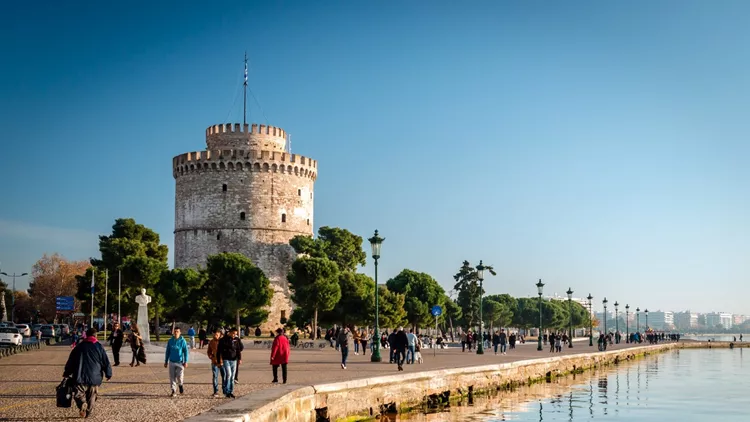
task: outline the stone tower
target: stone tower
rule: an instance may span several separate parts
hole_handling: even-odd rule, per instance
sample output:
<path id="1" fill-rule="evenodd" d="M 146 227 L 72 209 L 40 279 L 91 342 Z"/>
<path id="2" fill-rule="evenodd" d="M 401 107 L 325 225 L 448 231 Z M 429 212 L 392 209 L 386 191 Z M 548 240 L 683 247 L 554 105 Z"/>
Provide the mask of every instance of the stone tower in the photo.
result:
<path id="1" fill-rule="evenodd" d="M 268 321 L 265 328 L 276 328 L 282 318 L 289 318 L 292 307 L 286 276 L 296 256 L 288 241 L 297 235 L 313 235 L 313 217 L 314 183 L 317 177 L 317 161 L 286 152 L 287 134 L 280 128 L 263 125 L 220 124 L 209 127 L 206 131 L 207 150 L 182 154 L 173 158 L 173 175 L 176 181 L 175 204 L 175 268 L 192 268 L 205 267 L 208 255 L 226 252 L 237 252 L 249 257 L 268 277 L 274 290 Z"/>

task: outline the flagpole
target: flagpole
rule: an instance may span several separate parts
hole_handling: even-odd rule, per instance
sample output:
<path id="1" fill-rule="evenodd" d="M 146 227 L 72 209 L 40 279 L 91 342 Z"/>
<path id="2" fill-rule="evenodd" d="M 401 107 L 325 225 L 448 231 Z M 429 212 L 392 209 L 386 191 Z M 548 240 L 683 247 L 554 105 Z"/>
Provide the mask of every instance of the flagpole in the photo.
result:
<path id="1" fill-rule="evenodd" d="M 121 324 L 121 270 L 118 270 L 118 324 Z"/>
<path id="2" fill-rule="evenodd" d="M 104 330 L 104 337 L 106 340 L 107 336 L 107 313 L 108 309 L 107 305 L 108 301 L 108 269 L 106 269 L 105 272 L 105 297 L 104 318 L 104 324 L 103 322 L 104 327 L 103 332 Z"/>
<path id="3" fill-rule="evenodd" d="M 245 57 L 244 78 L 244 87 L 243 108 L 243 129 L 245 124 L 247 124 L 246 117 L 246 101 L 247 87 L 248 75 L 247 58 L 247 54 L 245 51 Z"/>
<path id="4" fill-rule="evenodd" d="M 90 324 L 90 328 L 94 327 L 93 326 L 94 318 L 94 299 L 95 271 L 95 267 L 92 267 L 92 271 L 91 290 L 91 305 Z"/>

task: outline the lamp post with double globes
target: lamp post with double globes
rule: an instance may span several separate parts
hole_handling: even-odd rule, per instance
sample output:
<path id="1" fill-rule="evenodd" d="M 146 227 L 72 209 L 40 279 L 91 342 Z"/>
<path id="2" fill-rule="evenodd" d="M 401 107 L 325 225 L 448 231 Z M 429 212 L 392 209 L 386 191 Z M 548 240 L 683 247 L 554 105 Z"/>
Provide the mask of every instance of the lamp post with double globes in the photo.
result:
<path id="1" fill-rule="evenodd" d="M 587 297 L 588 301 L 589 315 L 590 324 L 589 339 L 589 346 L 592 347 L 593 345 L 593 322 L 592 305 L 592 301 L 593 297 L 590 293 Z"/>
<path id="2" fill-rule="evenodd" d="M 629 338 L 629 304 L 626 304 L 625 308 L 626 310 L 626 343 L 630 343 Z"/>
<path id="3" fill-rule="evenodd" d="M 604 328 L 604 332 L 603 332 L 606 339 L 607 331 L 607 305 L 608 301 L 605 296 L 602 302 L 603 303 L 604 315 L 603 313 Z"/>
<path id="4" fill-rule="evenodd" d="M 640 331 L 640 325 L 639 321 L 640 313 L 640 308 L 638 307 L 637 306 L 636 311 L 637 324 L 637 328 L 636 332 L 639 333 Z"/>
<path id="5" fill-rule="evenodd" d="M 648 313 L 649 313 L 648 309 L 646 309 L 644 310 L 645 318 L 645 330 L 647 330 L 649 329 L 648 320 Z"/>
<path id="6" fill-rule="evenodd" d="M 543 328 L 542 319 L 542 297 L 544 284 L 540 278 L 536 286 L 538 290 L 539 302 L 539 326 L 538 341 L 538 345 L 537 350 L 542 352 L 542 332 Z"/>
<path id="7" fill-rule="evenodd" d="M 381 362 L 382 358 L 380 352 L 379 316 L 379 297 L 378 274 L 378 260 L 380 257 L 382 243 L 385 239 L 379 236 L 378 231 L 375 229 L 374 236 L 368 239 L 372 248 L 372 256 L 374 260 L 375 274 L 375 305 L 376 309 L 375 318 L 375 325 L 374 338 L 370 340 L 374 341 L 374 350 L 371 356 L 371 362 Z"/>
<path id="8" fill-rule="evenodd" d="M 619 345 L 619 338 L 620 338 L 619 334 L 619 330 L 618 311 L 618 307 L 619 305 L 617 301 L 614 303 L 615 311 L 615 320 L 616 324 L 615 339 L 615 343 Z"/>
<path id="9" fill-rule="evenodd" d="M 477 277 L 479 281 L 479 340 L 477 345 L 477 349 L 476 353 L 480 355 L 484 354 L 484 349 L 483 347 L 484 341 L 483 320 L 482 305 L 483 281 L 485 268 L 483 264 L 481 259 L 480 262 L 476 267 Z"/>
<path id="10" fill-rule="evenodd" d="M 573 348 L 573 325 L 572 302 L 572 298 L 573 292 L 570 286 L 567 292 L 566 291 L 567 295 L 569 304 L 569 312 L 570 316 L 569 321 L 569 348 Z"/>

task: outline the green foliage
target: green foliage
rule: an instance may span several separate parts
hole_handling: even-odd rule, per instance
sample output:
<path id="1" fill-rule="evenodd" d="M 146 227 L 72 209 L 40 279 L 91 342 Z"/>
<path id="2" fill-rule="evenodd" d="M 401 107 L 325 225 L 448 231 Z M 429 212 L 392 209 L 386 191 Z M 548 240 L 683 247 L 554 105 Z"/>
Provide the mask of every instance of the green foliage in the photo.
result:
<path id="1" fill-rule="evenodd" d="M 405 324 L 407 321 L 407 313 L 404 308 L 405 302 L 405 296 L 391 291 L 387 288 L 383 286 L 378 286 L 379 290 L 379 324 L 381 328 L 389 328 L 394 329 Z"/>
<path id="2" fill-rule="evenodd" d="M 442 307 L 445 299 L 445 290 L 429 274 L 417 272 L 407 269 L 405 269 L 395 277 L 387 281 L 387 287 L 390 291 L 405 295 L 405 308 L 407 315 L 407 320 L 412 326 L 416 327 L 433 324 L 434 318 L 431 314 L 431 308 L 436 305 Z"/>
<path id="3" fill-rule="evenodd" d="M 375 302 L 374 296 L 375 292 L 375 282 L 367 275 L 347 271 L 339 273 L 338 279 L 341 293 L 341 298 L 330 313 L 326 315 L 325 320 L 330 321 L 344 325 L 366 325 L 372 323 L 373 319 Z"/>
<path id="4" fill-rule="evenodd" d="M 247 317 L 260 308 L 269 305 L 273 293 L 269 282 L 264 273 L 245 256 L 237 253 L 222 253 L 208 257 L 206 270 L 208 275 L 208 279 L 205 284 L 204 294 L 210 305 L 208 322 L 217 323 L 223 321 L 233 321 L 238 312 L 241 317 Z"/>
<path id="5" fill-rule="evenodd" d="M 319 229 L 317 238 L 313 239 L 307 236 L 296 236 L 289 242 L 298 254 L 305 254 L 317 258 L 326 257 L 337 264 L 340 271 L 356 271 L 358 265 L 364 266 L 366 261 L 366 255 L 362 248 L 363 238 L 353 234 L 345 229 L 324 226 Z"/>
<path id="6" fill-rule="evenodd" d="M 512 309 L 498 299 L 497 295 L 492 295 L 484 298 L 482 303 L 483 319 L 490 327 L 504 327 L 509 326 L 512 321 L 513 315 Z"/>
<path id="7" fill-rule="evenodd" d="M 326 258 L 308 257 L 303 257 L 295 260 L 287 277 L 292 294 L 292 299 L 298 306 L 312 313 L 312 328 L 314 333 L 317 327 L 318 313 L 332 310 L 341 298 L 341 289 L 338 278 L 339 274 L 339 269 L 336 263 Z"/>
<path id="8" fill-rule="evenodd" d="M 462 318 L 462 310 L 460 306 L 453 300 L 446 296 L 444 298 L 443 316 L 440 316 L 446 320 L 450 318 L 456 323 Z"/>
<path id="9" fill-rule="evenodd" d="M 476 269 L 472 267 L 468 261 L 464 261 L 461 268 L 454 276 L 455 284 L 454 289 L 459 292 L 456 303 L 461 307 L 463 319 L 462 320 L 464 328 L 468 329 L 477 325 L 479 321 L 479 303 L 480 289 Z"/>
<path id="10" fill-rule="evenodd" d="M 209 276 L 206 271 L 197 271 L 193 269 L 174 269 L 163 271 L 155 289 L 162 314 L 171 321 L 200 322 L 207 318 L 210 307 L 210 303 L 206 297 L 204 289 Z"/>

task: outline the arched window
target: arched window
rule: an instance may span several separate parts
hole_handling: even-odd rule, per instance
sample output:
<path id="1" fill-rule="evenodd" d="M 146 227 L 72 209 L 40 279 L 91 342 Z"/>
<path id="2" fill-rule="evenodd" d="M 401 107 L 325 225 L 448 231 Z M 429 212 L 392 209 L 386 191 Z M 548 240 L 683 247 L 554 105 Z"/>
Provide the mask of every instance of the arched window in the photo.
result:
<path id="1" fill-rule="evenodd" d="M 284 212 L 281 217 L 281 222 L 284 223 L 286 222 L 286 215 Z"/>
<path id="2" fill-rule="evenodd" d="M 220 240 L 221 239 L 221 235 L 222 234 L 218 233 L 216 238 L 218 239 L 216 240 Z"/>
<path id="3" fill-rule="evenodd" d="M 227 184 L 223 184 L 222 187 L 222 191 L 225 192 L 226 192 L 228 187 L 227 188 Z"/>
<path id="4" fill-rule="evenodd" d="M 298 189 L 298 196 L 301 196 L 301 189 Z"/>
<path id="5" fill-rule="evenodd" d="M 240 218 L 241 220 L 245 220 L 245 212 L 241 212 L 240 214 Z"/>

